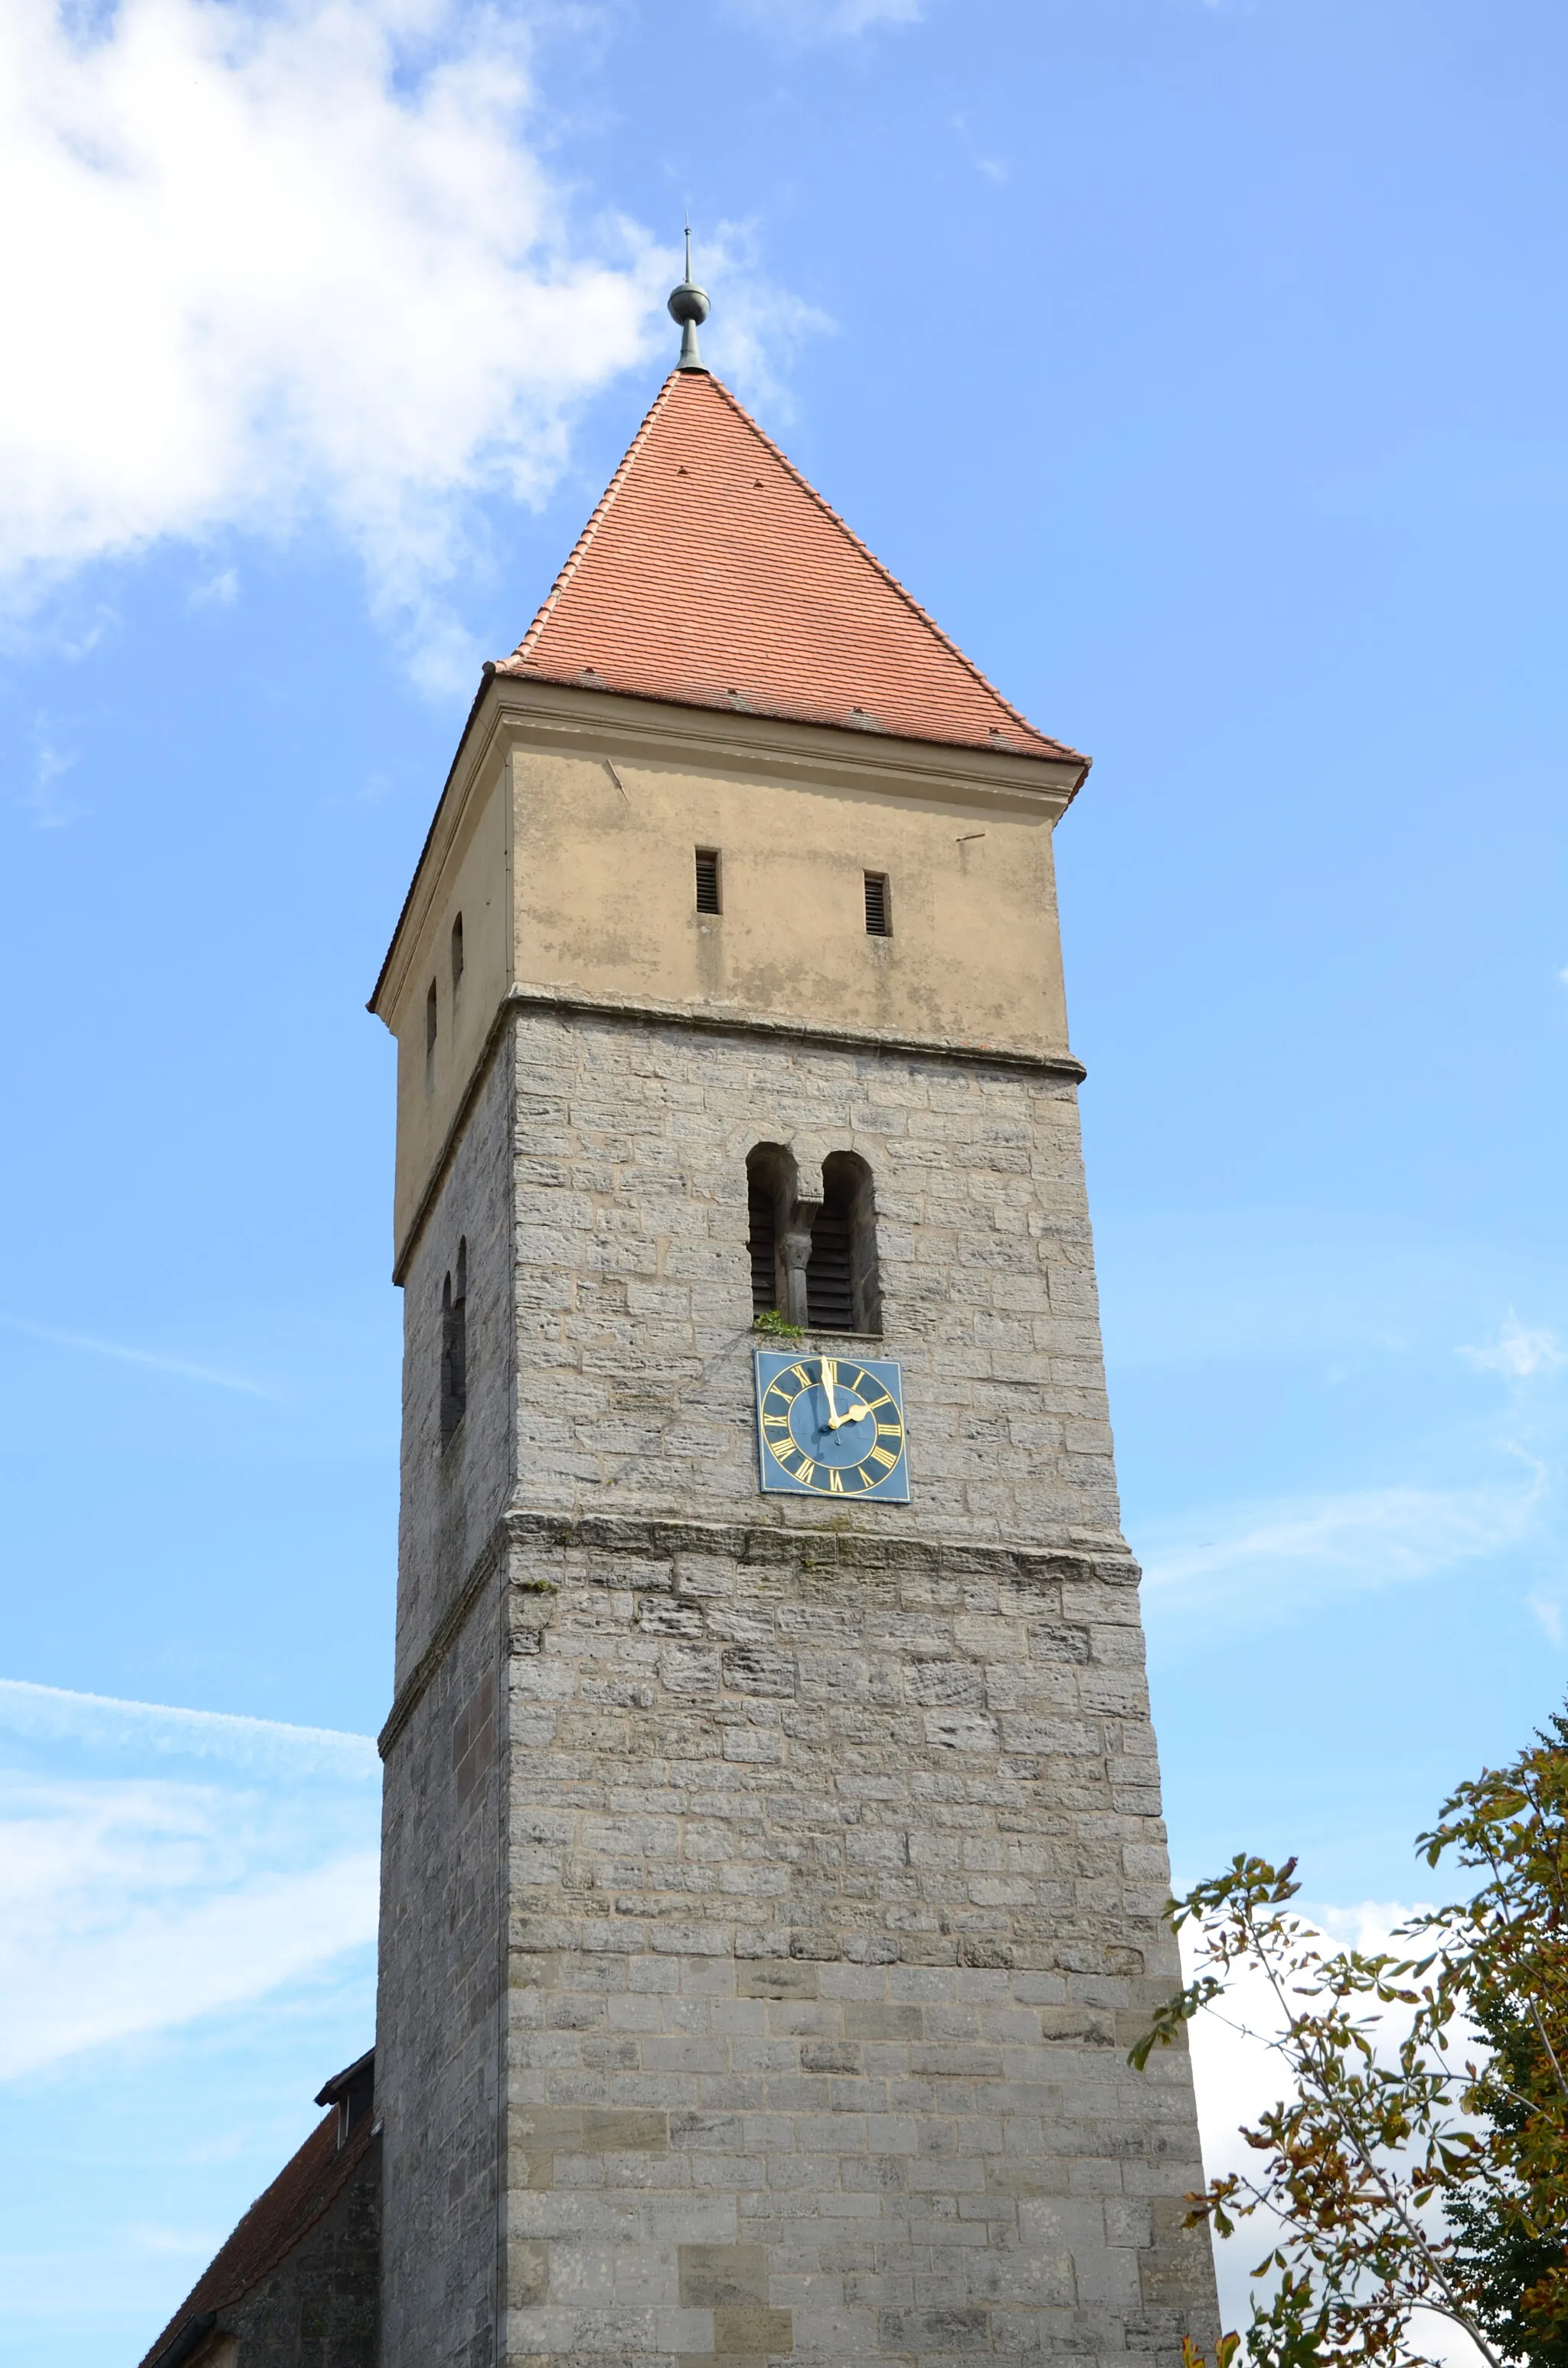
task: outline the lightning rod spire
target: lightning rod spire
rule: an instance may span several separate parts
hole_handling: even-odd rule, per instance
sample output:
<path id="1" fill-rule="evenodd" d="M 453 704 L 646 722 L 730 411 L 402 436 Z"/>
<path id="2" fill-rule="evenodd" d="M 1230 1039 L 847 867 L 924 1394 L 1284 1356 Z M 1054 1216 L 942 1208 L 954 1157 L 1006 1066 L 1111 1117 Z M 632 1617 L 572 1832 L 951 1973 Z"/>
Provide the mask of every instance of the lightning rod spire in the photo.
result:
<path id="1" fill-rule="evenodd" d="M 685 278 L 668 297 L 668 312 L 682 329 L 682 340 L 677 368 L 682 370 L 707 372 L 699 347 L 697 329 L 710 315 L 710 306 L 707 292 L 694 283 L 692 277 L 690 223 L 687 216 L 685 227 Z"/>

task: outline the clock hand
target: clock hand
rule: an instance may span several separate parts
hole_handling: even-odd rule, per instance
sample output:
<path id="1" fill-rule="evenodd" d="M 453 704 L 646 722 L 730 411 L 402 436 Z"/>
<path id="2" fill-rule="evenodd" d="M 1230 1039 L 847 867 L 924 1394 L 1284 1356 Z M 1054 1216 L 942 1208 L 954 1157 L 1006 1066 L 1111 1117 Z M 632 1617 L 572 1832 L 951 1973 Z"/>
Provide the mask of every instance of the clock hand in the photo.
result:
<path id="1" fill-rule="evenodd" d="M 824 1359 L 820 1360 L 823 1385 L 827 1395 L 829 1411 L 828 1429 L 833 1431 L 850 1422 L 862 1421 L 869 1417 L 871 1409 L 858 1403 L 839 1412 L 834 1396 L 833 1360 Z"/>

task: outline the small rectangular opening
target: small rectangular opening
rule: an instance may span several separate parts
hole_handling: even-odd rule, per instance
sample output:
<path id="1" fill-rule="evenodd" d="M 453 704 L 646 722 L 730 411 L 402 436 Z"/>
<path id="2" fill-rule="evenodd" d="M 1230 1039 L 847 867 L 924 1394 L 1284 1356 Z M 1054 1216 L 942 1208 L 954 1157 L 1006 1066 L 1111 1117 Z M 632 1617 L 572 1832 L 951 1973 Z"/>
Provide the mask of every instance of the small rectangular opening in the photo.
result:
<path id="1" fill-rule="evenodd" d="M 699 913 L 718 915 L 721 911 L 720 875 L 720 856 L 718 850 L 699 848 L 695 855 L 696 875 L 696 908 Z"/>
<path id="2" fill-rule="evenodd" d="M 865 905 L 865 925 L 868 935 L 884 936 L 891 935 L 890 906 L 887 874 L 867 871 L 864 876 Z"/>
<path id="3" fill-rule="evenodd" d="M 450 962 L 452 988 L 455 1004 L 460 985 L 464 969 L 463 920 L 460 911 L 453 921 L 450 935 Z"/>
<path id="4" fill-rule="evenodd" d="M 428 988 L 426 1006 L 426 1030 L 425 1046 L 427 1070 L 433 1059 L 437 1035 L 437 992 L 436 981 L 432 980 Z"/>

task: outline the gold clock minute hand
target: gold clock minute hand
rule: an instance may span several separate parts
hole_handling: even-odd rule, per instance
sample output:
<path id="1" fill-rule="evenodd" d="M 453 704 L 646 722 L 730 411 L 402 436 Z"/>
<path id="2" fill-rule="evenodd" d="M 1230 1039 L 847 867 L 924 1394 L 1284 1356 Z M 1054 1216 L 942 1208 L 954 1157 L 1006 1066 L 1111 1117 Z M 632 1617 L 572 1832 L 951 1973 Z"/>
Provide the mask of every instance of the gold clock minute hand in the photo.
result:
<path id="1" fill-rule="evenodd" d="M 839 1413 L 834 1395 L 833 1361 L 824 1359 L 819 1361 L 823 1385 L 827 1395 L 829 1413 L 828 1426 L 831 1430 L 842 1427 L 847 1422 L 865 1420 L 871 1409 L 858 1404 Z"/>

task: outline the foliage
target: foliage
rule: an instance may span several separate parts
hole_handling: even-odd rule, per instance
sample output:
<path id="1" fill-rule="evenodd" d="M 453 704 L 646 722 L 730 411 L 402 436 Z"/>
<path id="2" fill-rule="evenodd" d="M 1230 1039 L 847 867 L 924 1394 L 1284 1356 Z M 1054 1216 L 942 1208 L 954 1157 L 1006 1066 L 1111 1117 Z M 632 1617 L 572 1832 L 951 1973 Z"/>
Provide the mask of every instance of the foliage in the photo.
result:
<path id="1" fill-rule="evenodd" d="M 1166 1908 L 1174 1928 L 1192 1926 L 1199 1943 L 1196 1977 L 1162 2008 L 1130 2057 L 1140 2069 L 1199 2011 L 1237 2027 L 1234 1985 L 1244 1972 L 1262 1980 L 1277 2027 L 1249 2033 L 1274 2050 L 1286 2078 L 1286 2095 L 1241 2135 L 1258 2159 L 1255 2169 L 1219 2177 L 1189 2201 L 1188 2226 L 1207 2222 L 1222 2238 L 1259 2211 L 1274 2225 L 1245 2341 L 1255 2368 L 1326 2368 L 1428 2361 L 1412 2341 L 1413 2314 L 1431 2310 L 1467 2332 L 1494 2368 L 1506 2359 L 1568 2368 L 1568 1722 L 1560 1719 L 1510 1766 L 1459 1787 L 1419 1845 L 1432 1867 L 1448 1852 L 1483 1878 L 1474 1894 L 1392 1936 L 1425 1950 L 1419 1957 L 1331 1949 L 1290 1907 L 1299 1891 L 1293 1859 L 1278 1868 L 1246 1855 Z"/>
<path id="2" fill-rule="evenodd" d="M 1484 1877 L 1474 1896 L 1435 1917 L 1448 1972 L 1489 2052 L 1470 2082 L 1465 2103 L 1487 2126 L 1487 2176 L 1466 2184 L 1446 2203 L 1459 2263 L 1474 2294 L 1476 2314 L 1497 2349 L 1543 2368 L 1568 2367 L 1568 1723 L 1561 1714 L 1507 1770 L 1489 1770 L 1458 1789 L 1422 1843 L 1429 1865 L 1448 1851 Z"/>
<path id="3" fill-rule="evenodd" d="M 754 1318 L 754 1330 L 769 1338 L 797 1339 L 805 1337 L 806 1327 L 791 1323 L 777 1308 L 759 1312 Z"/>

